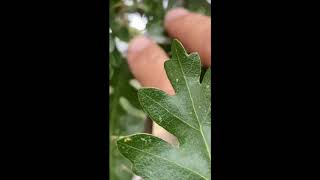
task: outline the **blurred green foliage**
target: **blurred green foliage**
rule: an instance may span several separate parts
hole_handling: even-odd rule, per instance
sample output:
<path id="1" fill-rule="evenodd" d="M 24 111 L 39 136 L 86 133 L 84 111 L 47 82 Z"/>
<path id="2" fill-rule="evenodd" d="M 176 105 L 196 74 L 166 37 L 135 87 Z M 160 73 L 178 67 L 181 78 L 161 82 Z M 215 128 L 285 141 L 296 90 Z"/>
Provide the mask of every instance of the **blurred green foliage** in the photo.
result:
<path id="1" fill-rule="evenodd" d="M 131 163 L 121 155 L 116 147 L 115 140 L 122 136 L 145 131 L 144 127 L 146 116 L 143 112 L 137 98 L 137 86 L 140 86 L 134 79 L 129 70 L 126 60 L 125 55 L 127 43 L 134 37 L 138 35 L 143 34 L 154 40 L 169 54 L 171 41 L 164 30 L 163 26 L 163 22 L 166 12 L 172 8 L 179 7 L 183 7 L 195 12 L 211 15 L 211 7 L 207 0 L 120 0 L 110 0 L 109 21 L 109 94 L 110 98 L 109 107 L 110 147 L 109 151 L 110 163 L 110 180 L 127 180 L 132 179 L 133 175 L 131 171 Z M 144 29 L 138 29 L 130 24 L 134 20 L 130 18 L 132 14 L 145 24 Z"/>

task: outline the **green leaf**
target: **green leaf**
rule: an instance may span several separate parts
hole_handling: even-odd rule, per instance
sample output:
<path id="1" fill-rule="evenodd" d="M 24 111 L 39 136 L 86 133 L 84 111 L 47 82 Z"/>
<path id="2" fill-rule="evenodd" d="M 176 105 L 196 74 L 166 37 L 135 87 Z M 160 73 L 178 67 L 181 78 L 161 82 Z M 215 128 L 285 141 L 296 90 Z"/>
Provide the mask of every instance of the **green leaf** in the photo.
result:
<path id="1" fill-rule="evenodd" d="M 182 7 L 183 7 L 184 3 L 185 3 L 184 0 L 168 0 L 168 5 L 167 10 L 169 10 L 173 8 Z"/>
<path id="2" fill-rule="evenodd" d="M 133 174 L 130 168 L 130 161 L 123 157 L 118 150 L 116 144 L 116 140 L 119 136 L 123 136 L 135 133 L 144 131 L 145 114 L 141 111 L 141 107 L 138 102 L 137 91 L 130 83 L 133 77 L 129 70 L 128 66 L 126 62 L 121 56 L 120 52 L 116 48 L 109 55 L 110 62 L 109 63 L 109 68 L 111 67 L 113 73 L 112 77 L 109 75 L 110 90 L 113 90 L 110 92 L 109 105 L 109 124 L 110 128 L 109 132 L 110 140 L 110 146 L 109 155 L 110 159 L 109 163 L 110 169 L 110 179 L 115 180 L 131 180 L 133 175 Z"/>
<path id="3" fill-rule="evenodd" d="M 116 138 L 113 137 L 115 136 L 111 136 L 110 145 L 110 151 L 111 153 L 109 157 L 110 157 L 109 168 L 110 166 L 110 173 L 109 175 L 111 180 L 131 180 L 133 176 L 133 174 L 130 168 L 130 161 L 124 158 L 117 149 L 116 145 Z"/>
<path id="4" fill-rule="evenodd" d="M 118 148 L 123 155 L 133 163 L 133 172 L 146 179 L 164 179 L 168 180 L 203 179 L 211 179 L 211 80 L 211 72 L 208 68 L 200 84 L 201 66 L 199 55 L 195 53 L 188 55 L 179 41 L 174 40 L 172 44 L 172 58 L 165 62 L 165 70 L 170 81 L 175 90 L 175 96 L 170 96 L 159 89 L 151 88 L 143 88 L 138 91 L 138 96 L 142 107 L 152 120 L 177 137 L 179 144 L 178 148 L 161 139 L 148 134 L 136 134 L 124 137 L 117 141 Z"/>
<path id="5" fill-rule="evenodd" d="M 118 51 L 115 46 L 112 52 L 109 52 L 109 80 L 112 80 L 113 79 L 113 75 L 116 68 L 119 68 L 120 65 L 123 60 L 121 59 L 121 55 L 119 51 Z"/>
<path id="6" fill-rule="evenodd" d="M 204 14 L 210 16 L 211 14 L 211 3 L 210 3 L 206 0 L 185 0 L 185 6 L 188 10 L 199 13 Z"/>
<path id="7" fill-rule="evenodd" d="M 114 40 L 110 32 L 109 34 L 109 53 L 112 53 L 115 47 L 115 45 Z"/>

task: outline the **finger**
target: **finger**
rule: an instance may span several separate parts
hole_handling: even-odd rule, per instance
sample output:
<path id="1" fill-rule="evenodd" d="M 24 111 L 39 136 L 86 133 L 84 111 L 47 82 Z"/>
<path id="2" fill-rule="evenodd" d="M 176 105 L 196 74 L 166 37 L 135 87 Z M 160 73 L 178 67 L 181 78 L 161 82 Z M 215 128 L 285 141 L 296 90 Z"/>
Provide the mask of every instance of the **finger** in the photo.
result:
<path id="1" fill-rule="evenodd" d="M 171 37 L 176 38 L 181 41 L 184 46 L 191 52 L 198 52 L 201 58 L 202 64 L 206 66 L 211 66 L 211 18 L 200 14 L 190 12 L 182 8 L 178 8 L 169 11 L 166 15 L 165 20 L 165 27 L 168 33 Z"/>
<path id="2" fill-rule="evenodd" d="M 146 37 L 141 36 L 134 39 L 129 43 L 128 54 L 128 63 L 131 71 L 136 79 L 145 87 L 155 87 L 160 89 L 172 95 L 175 93 L 166 74 L 164 67 L 164 62 L 169 59 L 165 52 L 155 43 Z"/>
<path id="3" fill-rule="evenodd" d="M 171 95 L 174 95 L 174 90 L 166 74 L 164 67 L 164 62 L 169 59 L 165 52 L 155 43 L 149 39 L 145 37 L 140 36 L 132 40 L 129 44 L 128 53 L 128 58 L 127 56 L 129 66 L 132 73 L 137 80 L 145 87 L 155 87 L 160 89 L 166 92 Z M 169 133 L 164 129 L 155 123 L 153 123 L 153 134 L 158 137 L 162 138 L 170 143 L 176 142 L 175 137 Z"/>

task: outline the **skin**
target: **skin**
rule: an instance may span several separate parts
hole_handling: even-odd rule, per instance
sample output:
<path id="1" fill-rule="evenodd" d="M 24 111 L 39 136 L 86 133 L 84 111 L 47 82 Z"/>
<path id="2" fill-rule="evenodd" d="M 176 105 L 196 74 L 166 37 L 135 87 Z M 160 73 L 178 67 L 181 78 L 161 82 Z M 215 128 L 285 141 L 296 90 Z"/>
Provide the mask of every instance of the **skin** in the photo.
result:
<path id="1" fill-rule="evenodd" d="M 173 38 L 178 38 L 189 52 L 198 52 L 201 58 L 201 63 L 205 66 L 211 66 L 211 19 L 210 17 L 190 12 L 181 8 L 170 10 L 166 15 L 164 24 L 167 32 Z M 163 66 L 164 62 L 169 59 L 164 50 L 151 40 L 145 37 L 141 36 L 135 38 L 129 43 L 128 56 L 128 63 L 131 71 L 137 80 L 141 83 L 143 87 L 156 87 L 166 92 L 171 95 L 174 95 L 174 91 L 168 79 Z M 153 134 L 171 143 L 176 143 L 175 137 L 174 137 L 161 127 L 154 123 L 153 126 Z"/>

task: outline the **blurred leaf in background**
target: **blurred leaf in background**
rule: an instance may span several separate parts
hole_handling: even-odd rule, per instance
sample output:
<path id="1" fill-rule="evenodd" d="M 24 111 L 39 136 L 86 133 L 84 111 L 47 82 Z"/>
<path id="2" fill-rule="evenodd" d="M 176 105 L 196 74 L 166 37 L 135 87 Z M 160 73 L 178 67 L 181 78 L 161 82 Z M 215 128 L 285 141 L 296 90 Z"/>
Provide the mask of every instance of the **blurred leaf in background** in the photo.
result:
<path id="1" fill-rule="evenodd" d="M 121 137 L 131 134 L 144 132 L 144 128 L 146 115 L 141 109 L 137 96 L 137 90 L 140 85 L 133 77 L 129 70 L 126 60 L 126 53 L 129 41 L 134 37 L 142 34 L 152 39 L 156 42 L 170 55 L 170 48 L 171 40 L 167 35 L 163 27 L 163 23 L 166 12 L 172 8 L 183 7 L 192 11 L 208 15 L 211 15 L 211 1 L 203 0 L 110 0 L 109 21 L 109 94 L 109 110 L 110 144 L 110 179 L 115 180 L 131 180 L 134 176 L 131 170 L 131 163 L 119 153 L 115 141 Z"/>
<path id="2" fill-rule="evenodd" d="M 141 108 L 138 102 L 137 95 L 137 87 L 133 85 L 134 80 L 129 70 L 126 62 L 121 56 L 120 52 L 115 48 L 109 55 L 110 63 L 109 62 L 110 74 L 109 73 L 110 81 L 109 93 L 110 97 L 109 108 L 110 142 L 110 175 L 111 179 L 129 179 L 133 176 L 130 170 L 130 163 L 120 155 L 115 144 L 115 141 L 118 137 L 138 132 L 143 132 L 144 128 L 144 121 L 146 118 L 145 114 L 141 110 Z"/>

